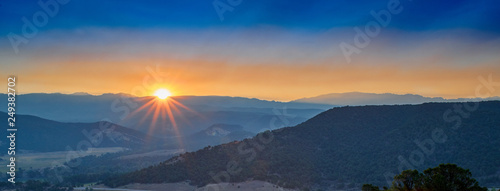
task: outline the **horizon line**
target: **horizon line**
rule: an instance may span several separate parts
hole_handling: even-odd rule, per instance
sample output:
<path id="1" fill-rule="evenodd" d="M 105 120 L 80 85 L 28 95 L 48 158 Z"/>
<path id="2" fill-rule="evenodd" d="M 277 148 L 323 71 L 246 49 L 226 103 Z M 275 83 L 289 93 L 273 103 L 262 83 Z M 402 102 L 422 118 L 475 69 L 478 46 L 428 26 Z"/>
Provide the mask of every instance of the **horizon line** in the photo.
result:
<path id="1" fill-rule="evenodd" d="M 364 92 L 356 91 L 352 91 L 348 92 L 343 92 L 337 93 L 337 92 L 322 94 L 310 97 L 303 97 L 295 99 L 290 100 L 286 100 L 266 99 L 254 97 L 235 96 L 227 95 L 188 95 L 190 94 L 182 95 L 173 95 L 169 97 L 224 97 L 239 98 L 254 99 L 266 101 L 285 102 L 292 102 L 303 99 L 307 99 L 336 94 L 348 94 L 352 93 L 367 94 L 382 95 L 387 94 L 401 96 L 405 96 L 409 95 L 420 96 L 423 98 L 432 98 L 430 99 L 440 98 L 446 100 L 469 99 L 481 99 L 500 98 L 500 96 L 493 95 L 488 97 L 465 97 L 447 98 L 444 96 L 427 96 L 419 94 L 409 93 L 392 93 L 390 92 L 382 93 Z M 127 93 L 120 92 L 116 93 L 99 93 L 77 92 L 70 93 L 56 92 L 33 92 L 29 93 L 25 93 L 17 94 L 18 95 L 41 94 L 55 94 L 64 95 L 87 96 L 93 96 L 116 95 L 125 95 L 131 97 L 139 98 L 146 97 L 155 97 L 154 95 L 140 96 Z M 0 93 L 0 94 L 7 95 L 4 93 Z"/>

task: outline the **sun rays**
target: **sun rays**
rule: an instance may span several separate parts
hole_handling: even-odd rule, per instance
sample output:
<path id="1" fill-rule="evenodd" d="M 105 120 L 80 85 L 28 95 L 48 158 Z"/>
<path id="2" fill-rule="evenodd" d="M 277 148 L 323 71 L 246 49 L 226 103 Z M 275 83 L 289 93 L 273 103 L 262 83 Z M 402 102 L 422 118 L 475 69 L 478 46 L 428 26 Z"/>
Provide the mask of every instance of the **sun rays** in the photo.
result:
<path id="1" fill-rule="evenodd" d="M 171 130 L 175 134 L 174 137 L 177 137 L 179 145 L 183 148 L 184 146 L 181 139 L 182 135 L 180 134 L 179 127 L 177 124 L 177 118 L 185 119 L 184 114 L 186 111 L 194 114 L 199 115 L 198 113 L 192 110 L 178 101 L 172 95 L 168 90 L 164 89 L 159 89 L 153 94 L 156 96 L 153 96 L 138 98 L 138 102 L 144 103 L 143 105 L 133 111 L 127 118 L 130 118 L 139 114 L 142 115 L 138 124 L 141 125 L 147 124 L 147 122 L 150 122 L 147 130 L 149 135 L 153 135 L 157 130 L 163 131 L 164 130 Z M 157 129 L 162 128 L 164 129 Z"/>

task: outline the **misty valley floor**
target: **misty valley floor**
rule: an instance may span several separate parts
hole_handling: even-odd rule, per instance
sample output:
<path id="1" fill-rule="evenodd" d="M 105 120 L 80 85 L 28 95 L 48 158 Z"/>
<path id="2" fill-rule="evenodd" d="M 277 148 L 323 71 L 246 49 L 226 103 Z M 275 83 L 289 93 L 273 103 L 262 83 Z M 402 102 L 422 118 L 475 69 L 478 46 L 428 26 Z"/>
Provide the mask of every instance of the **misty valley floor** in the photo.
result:
<path id="1" fill-rule="evenodd" d="M 96 191 L 163 191 L 167 190 L 184 191 L 206 191 L 210 190 L 227 191 L 232 191 L 236 190 L 241 191 L 279 191 L 295 191 L 295 189 L 288 189 L 277 186 L 267 182 L 259 181 L 246 181 L 248 182 L 236 183 L 228 183 L 212 184 L 199 188 L 195 186 L 190 185 L 186 182 L 180 183 L 174 183 L 152 184 L 131 184 L 123 186 L 116 188 L 109 188 L 102 185 L 97 185 L 92 188 Z M 75 190 L 85 190 L 85 187 L 78 187 L 80 188 L 75 188 Z"/>

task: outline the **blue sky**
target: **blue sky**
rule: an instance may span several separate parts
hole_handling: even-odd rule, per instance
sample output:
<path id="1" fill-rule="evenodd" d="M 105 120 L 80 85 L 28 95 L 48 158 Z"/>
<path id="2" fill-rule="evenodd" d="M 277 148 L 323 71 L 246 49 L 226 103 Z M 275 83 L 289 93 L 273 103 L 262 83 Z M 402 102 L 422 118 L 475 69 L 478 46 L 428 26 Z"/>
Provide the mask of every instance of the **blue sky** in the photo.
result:
<path id="1" fill-rule="evenodd" d="M 287 100 L 329 93 L 355 91 L 379 93 L 413 93 L 427 96 L 460 97 L 473 97 L 478 76 L 491 74 L 500 76 L 500 23 L 500 2 L 492 0 L 475 1 L 471 0 L 443 1 L 417 0 L 362 0 L 358 1 L 336 0 L 299 1 L 281 0 L 241 0 L 240 4 L 230 5 L 237 0 L 202 1 L 198 0 L 141 1 L 93 0 L 73 0 L 60 6 L 56 15 L 49 18 L 47 24 L 37 28 L 38 32 L 24 43 L 19 44 L 17 54 L 8 38 L 8 34 L 22 35 L 23 16 L 33 23 L 33 16 L 43 10 L 36 1 L 20 0 L 0 0 L 0 39 L 1 75 L 17 74 L 25 77 L 24 92 L 54 92 L 127 93 L 140 81 L 145 72 L 144 68 L 158 64 L 175 74 L 169 87 L 177 94 L 204 95 L 226 95 L 252 97 L 267 99 Z M 348 60 L 341 43 L 354 44 L 358 35 L 355 28 L 362 28 L 375 20 L 369 12 L 387 10 L 388 4 L 399 2 L 402 9 L 401 13 L 392 15 L 388 27 L 382 27 L 379 34 L 370 39 L 369 45 L 360 49 L 358 53 L 350 55 Z M 221 21 L 213 2 L 229 6 L 232 11 L 225 12 Z"/>
<path id="2" fill-rule="evenodd" d="M 59 14 L 55 18 L 50 19 L 50 23 L 40 30 L 69 29 L 84 27 L 166 28 L 175 28 L 198 29 L 218 27 L 234 27 L 241 28 L 268 25 L 290 29 L 319 30 L 326 30 L 339 27 L 347 27 L 363 25 L 372 19 L 368 12 L 372 10 L 378 11 L 387 8 L 388 0 L 333 1 L 329 0 L 296 0 L 292 1 L 286 0 L 242 0 L 241 4 L 235 6 L 233 11 L 224 13 L 224 21 L 220 20 L 213 5 L 213 1 L 202 0 L 136 1 L 128 1 L 108 0 L 104 1 L 92 0 L 84 1 L 74 0 L 61 6 Z M 493 0 L 485 0 L 481 1 L 473 0 L 439 1 L 423 0 L 400 0 L 404 9 L 402 13 L 397 15 L 389 27 L 404 30 L 412 31 L 427 30 L 435 30 L 457 28 L 468 28 L 482 31 L 498 33 L 500 29 L 498 22 L 500 18 L 500 2 Z M 21 18 L 30 16 L 41 9 L 35 1 L 28 0 L 12 1 L 1 1 L 0 14 L 2 21 L 2 36 L 9 32 L 18 32 L 22 25 Z M 220 1 L 229 5 L 225 0 Z"/>

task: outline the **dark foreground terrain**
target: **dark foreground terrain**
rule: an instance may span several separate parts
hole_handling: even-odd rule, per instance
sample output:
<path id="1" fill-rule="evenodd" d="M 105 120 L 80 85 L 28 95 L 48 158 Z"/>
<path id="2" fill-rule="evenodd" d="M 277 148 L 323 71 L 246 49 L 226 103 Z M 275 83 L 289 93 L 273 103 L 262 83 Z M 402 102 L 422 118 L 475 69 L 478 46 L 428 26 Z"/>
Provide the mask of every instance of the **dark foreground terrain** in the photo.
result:
<path id="1" fill-rule="evenodd" d="M 240 182 L 250 180 L 260 180 L 270 182 L 287 188 L 320 188 L 329 189 L 333 188 L 358 187 L 367 182 L 379 186 L 389 186 L 394 176 L 407 169 L 416 169 L 420 171 L 444 163 L 452 163 L 469 170 L 482 186 L 493 186 L 500 185 L 500 138 L 500 101 L 495 101 L 467 103 L 427 103 L 419 105 L 366 106 L 334 108 L 322 113 L 299 125 L 262 133 L 252 138 L 212 147 L 207 147 L 198 151 L 186 153 L 157 165 L 133 172 L 110 178 L 103 182 L 112 187 L 134 183 L 160 183 L 188 181 L 192 184 L 202 186 L 212 183 L 229 182 Z"/>

